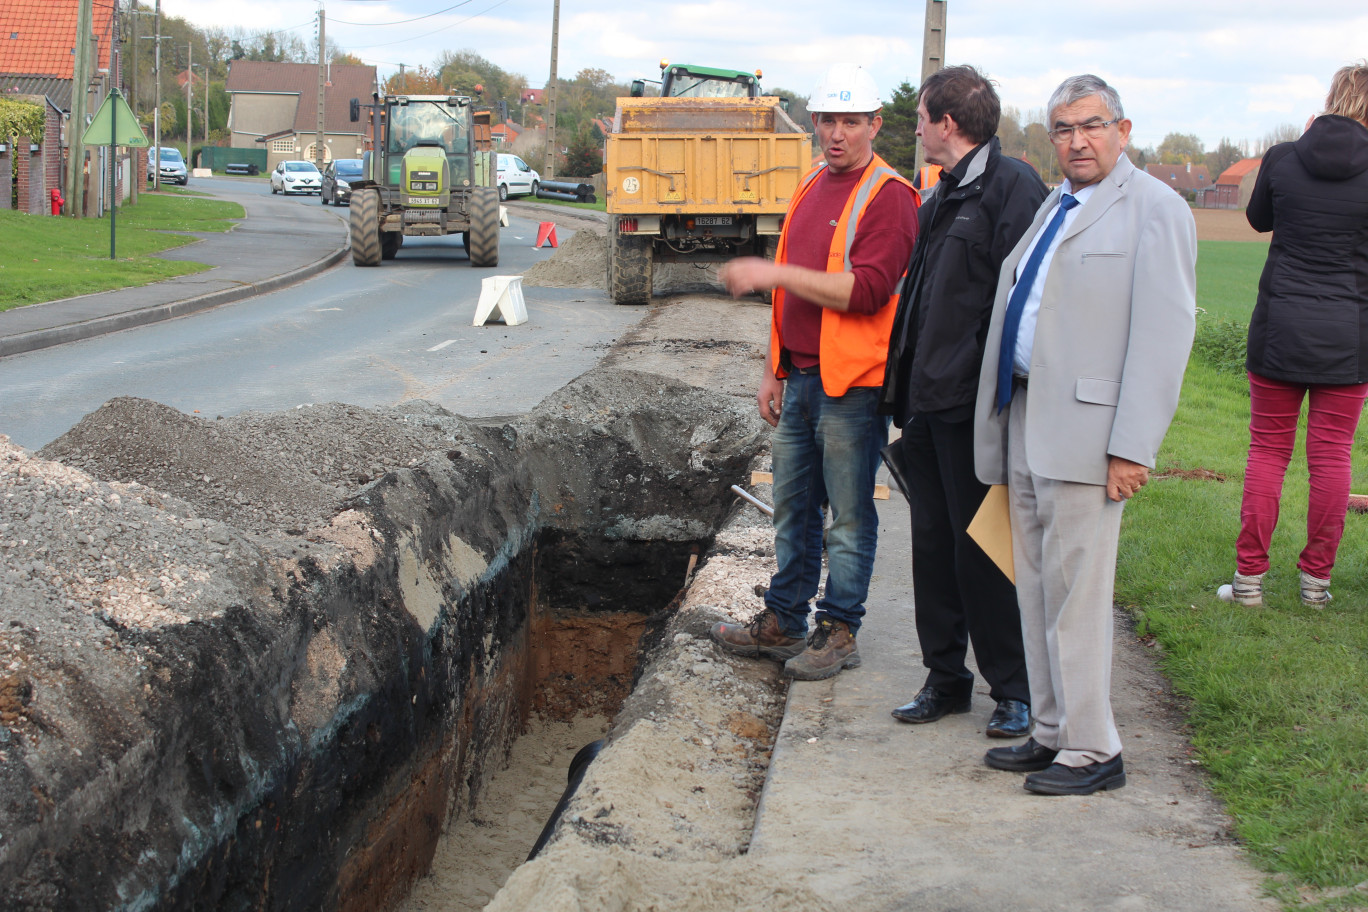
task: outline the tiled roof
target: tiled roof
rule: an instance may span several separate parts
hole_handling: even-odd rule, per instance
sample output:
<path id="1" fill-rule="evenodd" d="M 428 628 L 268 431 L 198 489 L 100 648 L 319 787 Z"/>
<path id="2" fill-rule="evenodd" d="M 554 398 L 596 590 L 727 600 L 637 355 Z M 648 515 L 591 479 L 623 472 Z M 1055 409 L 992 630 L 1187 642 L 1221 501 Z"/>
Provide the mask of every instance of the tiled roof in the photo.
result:
<path id="1" fill-rule="evenodd" d="M 46 96 L 60 111 L 70 112 L 72 80 L 46 76 L 13 76 L 0 74 L 0 97 L 15 95 L 35 95 Z"/>
<path id="2" fill-rule="evenodd" d="M 231 62 L 226 84 L 227 93 L 277 93 L 298 95 L 293 127 L 295 133 L 312 133 L 316 131 L 318 65 L 293 63 L 236 60 Z M 334 64 L 330 68 L 330 87 L 325 88 L 325 131 L 331 133 L 362 133 L 366 129 L 364 123 L 351 123 L 349 99 L 358 98 L 364 103 L 369 103 L 376 86 L 376 69 L 372 66 Z"/>
<path id="3" fill-rule="evenodd" d="M 74 48 L 77 30 L 78 0 L 0 0 L 0 73 L 56 77 L 70 80 L 74 73 Z M 112 3 L 97 3 L 93 5 L 92 31 L 99 36 L 99 55 L 97 68 L 109 68 L 112 15 Z"/>
<path id="4" fill-rule="evenodd" d="M 1217 177 L 1216 184 L 1239 185 L 1247 174 L 1253 171 L 1257 171 L 1261 162 L 1261 158 L 1249 158 L 1236 162 L 1230 166 Z"/>
<path id="5" fill-rule="evenodd" d="M 1151 175 L 1159 179 L 1176 190 L 1193 190 L 1212 186 L 1212 182 L 1206 165 L 1193 165 L 1189 168 L 1187 164 L 1147 164 L 1144 169 Z"/>

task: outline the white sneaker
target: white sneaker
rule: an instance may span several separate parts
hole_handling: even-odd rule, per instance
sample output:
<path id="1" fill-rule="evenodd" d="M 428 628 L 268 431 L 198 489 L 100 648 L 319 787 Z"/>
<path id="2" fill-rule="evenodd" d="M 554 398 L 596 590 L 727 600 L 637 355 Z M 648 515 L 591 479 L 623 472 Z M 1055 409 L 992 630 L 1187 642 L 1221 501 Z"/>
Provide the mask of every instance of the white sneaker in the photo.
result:
<path id="1" fill-rule="evenodd" d="M 1217 593 L 1219 600 L 1237 603 L 1246 607 L 1261 607 L 1263 603 L 1262 598 L 1262 584 L 1263 574 L 1253 575 L 1244 575 L 1237 572 L 1234 576 L 1232 584 L 1225 584 L 1219 587 Z"/>
<path id="2" fill-rule="evenodd" d="M 1300 575 L 1300 590 L 1302 603 L 1321 610 L 1333 597 L 1328 590 L 1330 579 L 1318 579 L 1301 570 Z"/>

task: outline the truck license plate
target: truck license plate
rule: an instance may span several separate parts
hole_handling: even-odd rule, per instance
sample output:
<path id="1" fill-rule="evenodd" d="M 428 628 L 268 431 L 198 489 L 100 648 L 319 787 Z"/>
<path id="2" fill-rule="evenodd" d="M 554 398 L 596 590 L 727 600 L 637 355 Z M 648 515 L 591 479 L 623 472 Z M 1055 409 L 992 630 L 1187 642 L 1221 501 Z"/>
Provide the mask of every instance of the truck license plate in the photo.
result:
<path id="1" fill-rule="evenodd" d="M 700 216 L 695 219 L 696 226 L 730 226 L 734 223 L 731 216 Z"/>

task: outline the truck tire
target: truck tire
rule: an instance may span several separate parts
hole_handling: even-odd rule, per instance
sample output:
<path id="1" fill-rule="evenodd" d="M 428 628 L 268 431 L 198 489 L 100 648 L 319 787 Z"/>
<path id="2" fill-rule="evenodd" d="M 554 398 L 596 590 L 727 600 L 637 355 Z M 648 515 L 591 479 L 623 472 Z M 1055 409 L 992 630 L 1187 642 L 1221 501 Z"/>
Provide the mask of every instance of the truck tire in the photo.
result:
<path id="1" fill-rule="evenodd" d="M 491 267 L 499 265 L 499 199 L 497 190 L 489 187 L 475 187 L 472 193 L 469 208 L 471 224 L 467 249 L 471 265 L 477 267 Z"/>
<path id="2" fill-rule="evenodd" d="M 353 262 L 358 266 L 378 266 L 382 258 L 382 251 L 379 227 L 379 193 L 373 189 L 361 189 L 354 194 L 349 214 L 350 243 Z"/>
<path id="3" fill-rule="evenodd" d="M 403 235 L 398 232 L 380 232 L 381 254 L 383 260 L 390 260 L 394 259 L 399 249 L 402 245 Z"/>
<path id="4" fill-rule="evenodd" d="M 620 305 L 643 305 L 649 303 L 652 291 L 652 267 L 653 263 L 651 238 L 642 236 L 620 235 L 614 230 L 610 236 L 608 263 L 608 290 L 614 303 Z"/>

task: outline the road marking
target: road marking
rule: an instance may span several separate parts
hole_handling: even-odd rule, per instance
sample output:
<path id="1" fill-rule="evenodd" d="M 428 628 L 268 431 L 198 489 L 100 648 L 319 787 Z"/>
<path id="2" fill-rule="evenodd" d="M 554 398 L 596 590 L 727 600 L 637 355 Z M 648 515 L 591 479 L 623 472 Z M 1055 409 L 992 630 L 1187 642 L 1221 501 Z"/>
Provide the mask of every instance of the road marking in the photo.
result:
<path id="1" fill-rule="evenodd" d="M 314 312 L 339 312 L 343 309 L 335 307 L 329 308 L 316 308 Z"/>
<path id="2" fill-rule="evenodd" d="M 433 352 L 441 350 L 457 341 L 454 339 L 450 339 L 428 349 L 429 352 Z"/>

